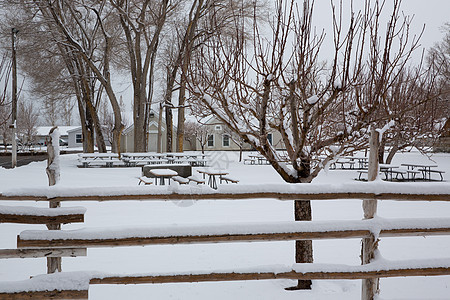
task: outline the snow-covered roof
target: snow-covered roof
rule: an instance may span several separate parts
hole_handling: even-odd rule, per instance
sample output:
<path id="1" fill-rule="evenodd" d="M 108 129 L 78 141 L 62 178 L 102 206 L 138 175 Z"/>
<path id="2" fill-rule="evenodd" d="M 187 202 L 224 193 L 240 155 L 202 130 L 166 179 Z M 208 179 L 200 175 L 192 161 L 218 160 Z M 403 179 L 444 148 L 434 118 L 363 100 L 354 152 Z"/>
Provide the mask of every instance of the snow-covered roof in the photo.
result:
<path id="1" fill-rule="evenodd" d="M 61 136 L 62 135 L 68 135 L 68 132 L 74 129 L 77 129 L 81 127 L 78 125 L 76 126 L 58 126 L 58 128 Z M 45 136 L 49 134 L 49 132 L 53 126 L 40 126 L 36 128 L 37 132 L 37 135 Z"/>

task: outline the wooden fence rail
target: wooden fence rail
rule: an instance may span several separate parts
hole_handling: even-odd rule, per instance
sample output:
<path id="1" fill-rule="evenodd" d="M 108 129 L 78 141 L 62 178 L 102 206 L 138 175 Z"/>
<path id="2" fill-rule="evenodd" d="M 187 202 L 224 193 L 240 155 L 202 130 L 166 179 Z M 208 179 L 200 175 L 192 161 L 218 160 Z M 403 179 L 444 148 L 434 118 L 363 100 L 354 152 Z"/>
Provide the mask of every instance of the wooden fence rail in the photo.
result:
<path id="1" fill-rule="evenodd" d="M 272 230 L 268 229 L 272 225 L 268 223 L 249 223 L 245 233 L 234 232 L 237 224 L 230 225 L 224 224 L 218 234 L 202 234 L 206 226 L 191 226 L 187 228 L 180 227 L 181 231 L 189 231 L 189 234 L 176 234 L 177 227 L 137 227 L 130 228 L 130 236 L 125 237 L 122 229 L 117 230 L 106 228 L 91 229 L 85 235 L 82 231 L 25 231 L 17 236 L 17 248 L 59 248 L 137 246 L 161 244 L 217 243 L 230 242 L 273 241 L 300 240 L 333 239 L 361 238 L 370 236 L 376 229 L 380 237 L 417 236 L 446 235 L 450 234 L 450 218 L 440 220 L 438 225 L 432 218 L 426 222 L 422 219 L 409 219 L 410 223 L 396 224 L 390 219 L 388 229 L 382 226 L 375 227 L 376 221 L 368 220 L 347 222 L 343 221 L 337 221 L 321 222 L 311 221 L 306 224 L 299 222 L 293 222 L 273 223 Z M 175 232 L 162 235 L 155 235 L 155 232 Z M 280 230 L 280 224 L 284 227 Z M 243 223 L 241 227 L 247 225 Z M 354 229 L 345 229 L 352 227 Z"/>
<path id="2" fill-rule="evenodd" d="M 383 237 L 435 235 L 450 235 L 450 219 L 430 219 L 426 221 L 418 219 L 411 219 L 402 224 L 375 218 L 370 220 L 329 222 L 330 228 L 325 227 L 323 222 L 291 222 L 294 229 L 281 231 L 277 223 L 274 229 L 270 229 L 271 224 L 264 223 L 265 230 L 255 228 L 246 232 L 233 231 L 233 224 L 228 228 L 224 225 L 223 232 L 212 233 L 190 230 L 190 233 L 176 233 L 155 235 L 150 227 L 147 232 L 140 230 L 144 234 L 124 237 L 123 234 L 114 236 L 108 228 L 108 236 L 95 237 L 90 229 L 89 236 L 72 231 L 24 231 L 17 238 L 18 249 L 9 250 L 0 250 L 0 256 L 11 257 L 18 255 L 25 257 L 39 257 L 47 251 L 58 257 L 64 256 L 85 255 L 86 248 L 93 247 L 137 246 L 157 244 L 211 243 L 223 242 L 265 241 L 355 238 L 363 238 L 369 236 Z M 67 288 L 36 290 L 30 292 L 26 290 L 3 291 L 0 284 L 0 299 L 87 299 L 89 284 L 127 284 L 150 283 L 219 281 L 278 279 L 294 279 L 298 280 L 315 279 L 365 279 L 385 277 L 412 276 L 431 276 L 450 275 L 450 258 L 439 261 L 433 260 L 404 264 L 394 261 L 392 266 L 377 265 L 376 261 L 360 266 L 333 266 L 330 272 L 325 266 L 298 264 L 280 271 L 255 270 L 185 274 L 165 274 L 131 275 L 121 276 L 104 274 L 90 276 L 86 283 L 86 287 L 75 290 Z M 72 195 L 54 197 L 25 195 L 0 195 L 0 200 L 71 201 L 148 200 L 158 201 L 192 199 L 248 199 L 271 198 L 283 200 L 321 200 L 344 199 L 421 201 L 450 201 L 450 193 L 437 194 L 433 193 L 415 194 L 399 193 L 326 192 L 321 194 L 302 192 L 220 193 L 195 194 L 183 193 L 163 192 L 158 194 L 118 195 L 99 196 L 95 195 L 78 196 Z M 55 284 L 59 286 L 58 275 L 70 275 L 70 273 L 60 273 L 41 276 L 54 276 Z M 308 224 L 308 229 L 302 228 L 302 224 Z M 99 236 L 103 235 L 102 229 L 98 229 Z M 46 279 L 46 283 L 52 282 Z"/>
<path id="3" fill-rule="evenodd" d="M 377 263 L 372 263 L 360 266 L 344 266 L 340 265 L 336 266 L 332 265 L 329 267 L 334 271 L 320 270 L 301 271 L 303 266 L 300 264 L 295 265 L 294 269 L 285 267 L 281 268 L 278 266 L 274 269 L 285 269 L 276 271 L 258 270 L 243 272 L 239 271 L 184 274 L 169 274 L 157 275 L 153 274 L 145 275 L 127 275 L 121 276 L 104 274 L 96 275 L 90 275 L 88 272 L 81 280 L 87 282 L 79 284 L 87 288 L 77 291 L 61 288 L 58 290 L 45 290 L 6 292 L 0 292 L 0 299 L 88 299 L 88 286 L 97 284 L 149 284 L 172 283 L 210 282 L 225 281 L 271 280 L 280 279 L 305 280 L 331 280 L 344 279 L 353 280 L 357 279 L 382 278 L 413 276 L 435 276 L 450 275 L 450 260 L 447 260 L 441 263 L 445 266 L 435 266 L 436 262 L 427 265 L 427 261 L 423 261 L 415 262 L 422 267 L 399 266 L 391 268 L 381 267 Z M 50 275 L 40 276 L 40 280 L 44 280 L 47 285 L 53 280 L 55 285 L 60 284 L 58 276 L 54 277 L 55 273 Z M 79 272 L 75 278 L 81 277 Z M 70 272 L 63 275 L 70 276 Z M 32 282 L 35 285 L 39 282 Z"/>
<path id="4" fill-rule="evenodd" d="M 344 199 L 367 200 L 391 200 L 414 201 L 450 201 L 450 186 L 446 183 L 435 183 L 441 186 L 445 184 L 448 189 L 448 193 L 429 193 L 425 191 L 421 194 L 408 193 L 405 189 L 405 192 L 362 192 L 358 191 L 352 192 L 327 192 L 327 185 L 322 186 L 324 191 L 320 193 L 303 191 L 293 192 L 260 192 L 253 186 L 248 187 L 249 191 L 245 192 L 241 192 L 230 189 L 229 192 L 213 192 L 207 191 L 203 193 L 184 187 L 180 187 L 180 191 L 174 192 L 157 188 L 158 193 L 114 194 L 108 195 L 103 195 L 100 188 L 98 194 L 95 194 L 95 190 L 90 189 L 91 195 L 79 195 L 75 192 L 59 196 L 50 190 L 45 189 L 42 193 L 45 195 L 40 195 L 21 193 L 0 194 L 0 200 L 13 201 L 56 201 L 60 202 L 69 201 L 108 201 L 129 200 L 156 201 L 179 200 L 236 200 L 259 199 L 296 200 L 340 200 Z M 243 184 L 238 188 L 247 189 Z"/>

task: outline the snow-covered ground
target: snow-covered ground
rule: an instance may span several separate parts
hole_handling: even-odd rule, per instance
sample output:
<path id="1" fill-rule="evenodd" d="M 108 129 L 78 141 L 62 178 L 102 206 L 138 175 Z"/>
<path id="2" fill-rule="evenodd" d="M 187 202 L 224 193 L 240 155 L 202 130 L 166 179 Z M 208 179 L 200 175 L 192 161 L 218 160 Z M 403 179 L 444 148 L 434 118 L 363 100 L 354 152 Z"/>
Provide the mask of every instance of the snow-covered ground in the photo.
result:
<path id="1" fill-rule="evenodd" d="M 138 247 L 96 248 L 88 249 L 88 257 L 63 258 L 63 271 L 96 271 L 112 273 L 160 273 L 211 270 L 225 270 L 271 265 L 292 265 L 294 261 L 294 241 L 284 242 L 267 242 L 193 245 L 169 245 Z M 63 202 L 62 207 L 83 206 L 87 208 L 84 224 L 63 225 L 63 229 L 72 229 L 88 227 L 162 225 L 177 224 L 202 224 L 240 222 L 280 222 L 293 220 L 293 201 L 257 199 L 233 201 L 222 200 L 180 201 L 145 201 Z M 210 299 L 360 299 L 361 280 L 338 280 L 314 281 L 312 291 L 285 291 L 284 288 L 296 284 L 292 280 L 246 281 L 245 282 L 139 285 L 91 285 L 88 292 L 91 299 Z M 93 187 L 130 189 L 137 186 L 141 168 L 77 168 L 77 154 L 61 155 L 61 175 L 60 188 L 76 188 L 81 191 Z M 450 258 L 450 236 L 424 237 L 381 238 L 380 251 L 384 259 L 393 260 L 437 258 Z M 382 279 L 380 299 L 450 299 L 450 276 Z M 212 159 L 215 166 L 227 169 L 232 177 L 240 180 L 239 185 L 253 185 L 284 184 L 281 178 L 268 165 L 245 165 L 238 162 L 238 153 L 234 152 L 213 153 Z M 450 216 L 450 202 L 439 202 L 379 201 L 378 216 L 385 218 L 426 218 Z M 360 265 L 360 239 L 337 240 L 314 241 L 314 258 L 316 263 Z M 48 185 L 45 160 L 11 170 L 0 169 L 0 192 L 23 188 L 42 188 Z M 357 200 L 312 201 L 314 220 L 360 220 L 362 216 L 361 201 Z M 45 258 L 33 259 L 0 259 L 0 281 L 22 280 L 47 271 Z M 24 230 L 46 228 L 42 225 L 0 224 L 0 249 L 16 248 L 16 235 Z M 330 170 L 321 174 L 314 182 L 326 184 L 352 183 L 357 175 L 355 170 Z M 445 172 L 446 183 L 428 182 L 427 186 L 435 186 L 442 190 L 450 191 L 450 154 L 434 154 L 431 159 Z M 431 162 L 416 151 L 395 156 L 393 164 L 410 162 L 423 163 Z M 17 201 L 2 201 L 1 205 L 23 205 L 49 207 L 47 202 Z M 391 183 L 400 186 L 410 185 L 413 190 L 425 183 Z M 199 191 L 200 187 L 192 186 L 193 191 Z M 156 187 L 146 186 L 150 191 Z"/>

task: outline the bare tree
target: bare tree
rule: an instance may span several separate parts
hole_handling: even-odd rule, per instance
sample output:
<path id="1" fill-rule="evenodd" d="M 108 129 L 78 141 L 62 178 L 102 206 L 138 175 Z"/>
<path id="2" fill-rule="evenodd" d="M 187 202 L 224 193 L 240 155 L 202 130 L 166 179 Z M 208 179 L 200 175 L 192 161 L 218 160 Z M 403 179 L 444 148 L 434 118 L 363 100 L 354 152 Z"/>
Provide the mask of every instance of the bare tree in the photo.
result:
<path id="1" fill-rule="evenodd" d="M 33 92 L 45 99 L 45 104 L 50 115 L 51 123 L 57 123 L 54 108 L 69 114 L 72 108 L 71 99 L 76 98 L 83 132 L 83 143 L 84 151 L 91 153 L 94 149 L 94 134 L 97 138 L 97 142 L 100 152 L 106 151 L 96 110 L 95 101 L 102 92 L 99 82 L 99 70 L 95 70 L 90 63 L 95 62 L 102 66 L 108 78 L 108 60 L 103 59 L 101 53 L 107 53 L 108 47 L 102 49 L 102 41 L 98 16 L 86 6 L 87 1 L 35 1 L 31 2 L 7 0 L 9 9 L 16 18 L 11 18 L 10 23 L 17 24 L 22 33 L 21 53 L 20 58 L 21 67 L 32 80 Z M 101 2 L 97 7 L 102 6 Z"/>
<path id="2" fill-rule="evenodd" d="M 18 107 L 17 130 L 18 135 L 21 137 L 22 144 L 29 145 L 32 143 L 37 132 L 36 128 L 37 128 L 39 114 L 32 102 L 28 102 L 20 101 Z"/>
<path id="3" fill-rule="evenodd" d="M 133 88 L 133 110 L 134 132 L 134 151 L 146 151 L 147 143 L 147 129 L 153 94 L 153 84 L 157 51 L 160 40 L 160 35 L 168 16 L 177 6 L 180 1 L 174 1 L 164 0 L 159 2 L 127 0 L 109 0 L 119 18 L 120 24 L 125 37 L 124 46 L 126 50 Z"/>
<path id="4" fill-rule="evenodd" d="M 11 113 L 10 106 L 10 101 L 8 95 L 7 90 L 11 68 L 11 64 L 8 56 L 5 52 L 2 56 L 0 60 L 0 84 L 1 82 L 0 91 L 0 136 L 2 136 L 2 143 L 6 152 L 7 146 L 7 142 L 9 138 L 10 133 L 9 125 L 9 121 Z"/>
<path id="5" fill-rule="evenodd" d="M 413 52 L 418 47 L 418 37 L 409 34 L 410 17 L 401 15 L 399 0 L 393 2 L 391 16 L 386 26 L 382 25 L 380 17 L 385 2 L 367 0 L 362 11 L 352 12 L 344 31 L 342 7 L 332 5 L 333 21 L 333 33 L 331 43 L 334 49 L 331 61 L 324 63 L 318 58 L 325 39 L 325 33 L 315 31 L 312 20 L 314 2 L 305 0 L 298 11 L 293 2 L 276 1 L 275 17 L 271 25 L 271 37 L 262 34 L 257 21 L 253 22 L 252 43 L 247 43 L 243 35 L 246 25 L 244 21 L 237 22 L 235 37 L 229 38 L 221 35 L 206 42 L 189 71 L 189 92 L 196 97 L 201 105 L 213 113 L 232 130 L 263 155 L 286 182 L 295 183 L 310 183 L 337 155 L 350 153 L 367 146 L 368 127 L 383 125 L 393 119 L 400 113 L 390 110 L 388 96 L 395 84 L 396 78 L 407 65 Z M 280 132 L 291 164 L 286 165 L 268 139 L 269 128 Z M 312 262 L 312 241 L 297 241 L 296 262 Z M 296 220 L 312 220 L 310 201 L 295 201 L 294 214 Z M 310 288 L 311 281 L 299 281 L 297 288 Z"/>
<path id="6" fill-rule="evenodd" d="M 202 154 L 204 154 L 205 148 L 207 144 L 209 135 L 213 134 L 213 130 L 211 127 L 204 124 L 198 123 L 200 122 L 187 121 L 185 125 L 185 136 L 188 137 L 195 138 L 195 140 L 191 142 L 199 141 L 198 142 L 201 148 Z"/>
<path id="7" fill-rule="evenodd" d="M 53 30 L 63 42 L 57 41 L 57 45 L 64 56 L 65 63 L 70 74 L 74 74 L 74 80 L 79 80 L 79 84 L 74 88 L 78 89 L 77 96 L 85 100 L 87 114 L 85 119 L 82 115 L 82 121 L 92 120 L 97 138 L 97 144 L 102 152 L 106 151 L 104 144 L 101 128 L 95 108 L 95 101 L 99 101 L 103 91 L 107 95 L 114 112 L 114 141 L 112 145 L 112 150 L 118 153 L 120 146 L 120 138 L 123 126 L 121 119 L 120 108 L 112 86 L 110 70 L 110 60 L 112 43 L 114 35 L 110 34 L 108 30 L 115 32 L 108 18 L 104 19 L 103 14 L 107 15 L 111 12 L 106 5 L 106 1 L 97 2 L 87 1 L 67 1 L 62 0 L 53 2 L 33 1 Z"/>
<path id="8" fill-rule="evenodd" d="M 176 145 L 176 149 L 179 153 L 183 151 L 184 130 L 186 101 L 186 75 L 192 56 L 196 54 L 196 50 L 207 40 L 220 32 L 229 35 L 238 13 L 242 17 L 250 17 L 254 1 L 230 0 L 194 0 L 190 2 L 189 13 L 186 17 L 177 20 L 172 24 L 173 30 L 173 35 L 169 40 L 167 44 L 166 55 L 167 60 L 166 69 L 166 85 L 164 98 L 166 110 L 165 115 L 167 131 L 167 148 L 169 152 L 172 150 L 173 134 L 171 129 L 173 125 L 172 99 L 172 95 L 175 89 L 178 90 L 178 112 Z"/>

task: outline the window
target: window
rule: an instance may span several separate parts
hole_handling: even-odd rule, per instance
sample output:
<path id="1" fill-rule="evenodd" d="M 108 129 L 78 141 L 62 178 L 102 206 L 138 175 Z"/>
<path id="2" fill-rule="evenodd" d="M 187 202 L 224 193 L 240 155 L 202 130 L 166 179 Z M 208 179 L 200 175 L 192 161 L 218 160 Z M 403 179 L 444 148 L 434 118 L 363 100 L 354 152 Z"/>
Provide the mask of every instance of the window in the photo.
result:
<path id="1" fill-rule="evenodd" d="M 77 144 L 81 144 L 82 142 L 82 134 L 76 134 L 76 142 Z"/>
<path id="2" fill-rule="evenodd" d="M 267 136 L 268 141 L 270 145 L 273 145 L 272 133 L 269 133 Z"/>
<path id="3" fill-rule="evenodd" d="M 215 130 L 217 131 L 221 131 L 222 130 L 222 126 L 220 125 L 215 125 Z"/>
<path id="4" fill-rule="evenodd" d="M 226 134 L 224 135 L 223 136 L 223 147 L 229 147 L 230 145 L 230 136 Z"/>
<path id="5" fill-rule="evenodd" d="M 214 135 L 208 135 L 207 142 L 207 146 L 209 147 L 213 147 L 214 145 Z"/>

